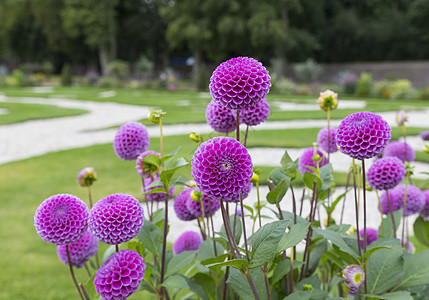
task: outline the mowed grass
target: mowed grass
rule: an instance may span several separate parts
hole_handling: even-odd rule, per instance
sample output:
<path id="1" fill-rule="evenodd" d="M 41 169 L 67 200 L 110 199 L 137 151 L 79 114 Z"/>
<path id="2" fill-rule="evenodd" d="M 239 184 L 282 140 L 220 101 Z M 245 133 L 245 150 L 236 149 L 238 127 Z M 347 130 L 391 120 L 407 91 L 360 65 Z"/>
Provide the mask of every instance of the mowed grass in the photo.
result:
<path id="1" fill-rule="evenodd" d="M 91 166 L 95 168 L 100 178 L 93 186 L 93 198 L 97 200 L 113 193 L 129 193 L 141 199 L 141 180 L 135 169 L 134 161 L 122 161 L 114 154 L 112 143 L 52 153 L 16 162 L 0 165 L 0 188 L 1 192 L 0 207 L 0 251 L 3 255 L 0 259 L 0 299 L 73 299 L 77 296 L 67 267 L 60 262 L 56 255 L 56 247 L 41 240 L 34 229 L 33 218 L 37 206 L 46 198 L 57 193 L 68 193 L 76 195 L 82 199 L 87 200 L 87 189 L 80 187 L 76 182 L 76 174 L 84 167 Z M 206 94 L 186 91 L 170 92 L 166 91 L 132 90 L 117 90 L 117 96 L 110 98 L 98 98 L 98 94 L 107 89 L 85 88 L 59 88 L 54 91 L 55 95 L 63 94 L 75 99 L 105 101 L 142 105 L 160 108 L 168 112 L 165 124 L 194 123 L 205 122 L 204 111 L 209 99 Z M 250 130 L 247 145 L 253 147 L 302 148 L 309 147 L 315 141 L 319 127 L 305 129 L 271 130 Z M 189 139 L 186 135 L 164 137 L 165 154 L 181 146 L 179 154 L 190 161 L 198 145 Z M 274 108 L 269 120 L 316 119 L 324 119 L 326 115 L 323 111 L 307 112 L 278 111 Z M 422 107 L 427 104 L 421 101 L 395 102 L 380 99 L 367 101 L 376 109 L 396 110 L 405 105 L 416 107 Z M 1 89 L 5 94 L 13 96 L 42 96 L 25 90 L 17 89 Z M 281 101 L 293 102 L 300 101 L 307 103 L 314 102 L 315 97 L 280 97 Z M 274 167 L 262 166 L 254 166 L 262 170 L 261 183 L 266 183 L 267 177 Z M 337 186 L 345 185 L 347 174 L 334 172 Z M 84 269 L 77 271 L 78 280 L 84 282 L 89 278 Z M 159 138 L 152 138 L 150 148 L 159 152 Z M 402 133 L 400 128 L 393 127 L 392 138 L 397 140 Z M 410 135 L 416 135 L 423 129 L 417 128 L 408 128 L 406 132 Z M 190 165 L 180 171 L 181 175 L 190 178 Z M 417 156 L 419 160 L 428 161 L 427 154 L 418 151 Z M 335 114 L 347 114 L 359 110 L 335 110 Z M 296 179 L 298 185 L 302 185 L 301 176 Z M 207 138 L 218 135 L 214 133 L 204 136 Z M 340 115 L 333 114 L 333 118 L 340 118 Z M 277 101 L 280 96 L 271 96 Z M 106 249 L 106 245 L 101 245 L 102 250 Z M 418 185 L 428 184 L 418 181 Z M 23 114 L 29 116 L 29 111 Z M 141 294 L 137 297 L 145 298 Z M 149 124 L 145 119 L 144 123 Z"/>
<path id="2" fill-rule="evenodd" d="M 88 112 L 86 110 L 78 109 L 74 109 L 62 108 L 54 105 L 34 104 L 23 103 L 13 102 L 0 102 L 0 108 L 4 108 L 8 112 L 4 114 L 0 114 L 0 125 L 16 123 L 32 120 L 37 120 L 42 119 L 62 117 L 71 116 L 75 116 L 86 113 Z"/>

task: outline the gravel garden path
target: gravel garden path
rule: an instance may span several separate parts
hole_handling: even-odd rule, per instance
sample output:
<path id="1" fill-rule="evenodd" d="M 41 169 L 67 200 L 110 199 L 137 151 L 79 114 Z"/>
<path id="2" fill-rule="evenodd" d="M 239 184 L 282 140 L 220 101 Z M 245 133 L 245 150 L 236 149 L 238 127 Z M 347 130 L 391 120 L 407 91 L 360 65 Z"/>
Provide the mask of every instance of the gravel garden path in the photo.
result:
<path id="1" fill-rule="evenodd" d="M 10 101 L 17 102 L 55 105 L 65 108 L 75 108 L 87 110 L 88 113 L 77 116 L 30 121 L 14 124 L 0 126 L 0 164 L 32 157 L 51 152 L 112 142 L 118 128 L 110 128 L 127 122 L 146 118 L 149 111 L 146 107 L 106 102 L 82 101 L 64 99 L 44 98 L 10 98 L 0 95 L 0 101 Z M 251 148 L 249 151 L 255 165 L 278 166 L 285 149 L 271 148 Z M 251 130 L 258 130 L 322 127 L 326 126 L 326 120 L 294 120 L 281 122 L 267 122 Z M 213 130 L 206 124 L 183 124 L 179 125 L 165 125 L 162 132 L 166 135 L 174 135 L 187 134 L 197 128 L 199 133 L 209 133 Z M 408 127 L 422 127 L 422 131 L 429 128 L 429 108 L 424 110 L 407 112 L 409 116 Z M 197 229 L 196 224 L 188 224 L 178 220 L 171 206 L 171 225 L 178 229 L 169 233 L 169 240 L 174 241 L 184 230 Z M 368 200 L 369 221 L 368 226 L 377 226 L 381 220 L 377 208 L 377 202 L 374 193 L 370 193 Z M 350 164 L 350 158 L 340 153 L 334 153 L 332 158 L 334 170 L 347 171 Z M 277 103 L 273 100 L 273 104 L 284 110 L 318 110 L 318 105 L 309 104 Z M 364 110 L 365 101 L 343 101 L 338 108 L 358 108 Z M 353 223 L 354 213 L 353 205 L 346 205 L 344 221 Z M 419 137 L 410 137 L 406 140 L 417 150 L 422 150 L 423 143 Z M 379 113 L 390 124 L 395 124 L 396 112 Z M 429 164 L 416 163 L 416 176 L 421 176 L 417 173 L 429 170 Z M 291 211 L 290 191 L 282 203 L 282 208 Z M 293 160 L 298 157 L 304 149 L 287 149 Z M 151 136 L 159 136 L 159 128 L 155 126 L 147 128 Z M 268 191 L 267 187 L 261 187 L 261 198 L 263 201 Z M 215 227 L 219 228 L 221 224 L 221 217 L 215 219 Z M 253 190 L 249 198 L 256 200 L 256 191 Z M 332 120 L 331 126 L 338 126 L 340 120 Z M 342 189 L 337 189 L 333 197 L 342 193 Z M 304 204 L 304 216 L 309 208 Z M 296 194 L 299 199 L 302 191 L 298 190 Z M 338 221 L 340 210 L 334 216 Z"/>

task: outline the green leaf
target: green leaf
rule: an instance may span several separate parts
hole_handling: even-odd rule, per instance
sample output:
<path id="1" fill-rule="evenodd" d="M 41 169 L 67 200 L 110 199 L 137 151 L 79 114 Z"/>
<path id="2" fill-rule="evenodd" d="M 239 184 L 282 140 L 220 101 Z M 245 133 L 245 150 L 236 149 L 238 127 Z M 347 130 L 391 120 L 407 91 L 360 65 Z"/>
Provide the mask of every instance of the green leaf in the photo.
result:
<path id="1" fill-rule="evenodd" d="M 367 253 L 366 251 L 362 256 L 366 261 L 372 254 L 381 249 L 390 249 L 390 247 L 386 246 L 380 246 L 378 247 L 373 247 L 369 249 L 367 249 Z"/>
<path id="2" fill-rule="evenodd" d="M 180 271 L 186 267 L 189 267 L 194 259 L 195 259 L 197 251 L 186 251 L 176 255 L 168 262 L 165 276 L 168 277 L 168 276 Z"/>
<path id="3" fill-rule="evenodd" d="M 153 154 L 150 154 L 143 158 L 143 162 L 149 164 L 156 166 L 156 168 L 159 168 L 161 164 L 161 161 L 159 157 Z"/>
<path id="4" fill-rule="evenodd" d="M 201 245 L 198 250 L 198 256 L 199 258 L 202 262 L 209 259 L 213 259 L 217 258 L 214 249 L 214 244 L 213 239 L 212 239 L 208 237 Z M 218 255 L 223 253 L 225 249 L 219 242 L 215 242 L 216 248 L 216 252 Z M 225 261 L 225 258 L 222 260 L 221 261 Z"/>
<path id="5" fill-rule="evenodd" d="M 216 269 L 220 268 L 224 266 L 229 266 L 235 268 L 239 270 L 244 270 L 249 264 L 249 262 L 245 259 L 231 259 L 233 260 L 228 260 L 223 262 L 215 263 L 207 265 L 205 266 L 211 269 Z"/>
<path id="6" fill-rule="evenodd" d="M 282 169 L 291 179 L 291 181 L 295 179 L 296 177 L 297 171 L 295 163 L 291 158 L 286 150 L 283 156 L 282 156 L 280 164 L 281 164 L 282 168 Z"/>
<path id="7" fill-rule="evenodd" d="M 161 230 L 151 222 L 147 220 L 145 220 L 144 224 L 138 236 L 139 241 L 150 251 L 156 256 L 160 256 L 161 251 L 161 247 L 163 238 L 163 234 Z"/>
<path id="8" fill-rule="evenodd" d="M 268 176 L 268 179 L 272 181 L 275 187 L 277 185 L 282 181 L 285 180 L 285 181 L 290 183 L 290 178 L 282 169 L 278 168 L 274 168 L 270 173 Z"/>
<path id="9" fill-rule="evenodd" d="M 322 184 L 321 180 L 315 175 L 314 174 L 307 171 L 304 174 L 303 179 L 305 186 L 311 190 L 311 192 L 314 188 L 314 184 L 316 181 L 316 190 L 317 192 L 320 188 Z"/>
<path id="10" fill-rule="evenodd" d="M 402 250 L 400 246 L 399 239 L 396 246 L 391 249 L 382 249 L 372 254 L 367 261 L 366 272 L 368 287 L 368 291 L 373 294 L 381 294 L 396 286 L 401 280 L 403 276 L 403 263 Z"/>
<path id="11" fill-rule="evenodd" d="M 262 265 L 273 260 L 277 254 L 276 250 L 279 243 L 290 221 L 281 220 L 266 224 L 259 228 L 257 232 L 249 238 L 249 243 L 252 247 L 252 255 L 250 263 L 249 268 L 254 268 Z"/>
<path id="12" fill-rule="evenodd" d="M 350 189 L 347 191 L 346 191 L 337 197 L 335 201 L 332 203 L 330 207 L 327 207 L 325 206 L 327 212 L 331 214 L 332 214 L 332 213 L 335 209 L 337 205 L 340 201 L 350 190 Z"/>
<path id="13" fill-rule="evenodd" d="M 311 296 L 312 292 L 313 291 L 297 291 L 282 299 L 285 300 L 309 300 Z"/>
<path id="14" fill-rule="evenodd" d="M 277 204 L 281 202 L 286 193 L 288 188 L 288 183 L 285 181 L 287 180 L 282 180 L 279 184 L 274 187 L 271 191 L 269 191 L 266 197 L 267 201 L 271 204 Z"/>
<path id="15" fill-rule="evenodd" d="M 429 250 L 425 250 L 427 251 L 422 252 L 412 255 L 406 256 L 404 263 L 404 270 L 405 274 L 399 286 L 399 287 L 403 288 L 407 288 L 416 286 L 429 284 Z"/>
<path id="16" fill-rule="evenodd" d="M 87 282 L 83 285 L 85 290 L 90 298 L 91 299 L 93 299 L 98 297 L 98 294 L 96 290 L 95 291 L 95 287 L 94 282 L 93 284 L 95 278 L 96 272 L 94 272 L 91 277 L 92 278 L 89 278 Z"/>
<path id="17" fill-rule="evenodd" d="M 275 268 L 273 272 L 273 277 L 272 275 L 271 283 L 274 284 L 282 279 L 285 275 L 290 273 L 290 261 L 288 258 L 287 260 L 283 260 L 278 263 Z M 296 269 L 300 267 L 303 263 L 298 261 L 294 261 L 293 265 L 293 269 Z"/>
<path id="18" fill-rule="evenodd" d="M 340 250 L 350 255 L 356 259 L 358 259 L 358 253 L 351 247 L 347 244 L 345 240 L 341 235 L 336 232 L 332 231 L 328 229 L 324 230 L 316 228 L 313 231 L 321 235 L 326 239 L 330 241 L 335 245 L 339 247 Z"/>
<path id="19" fill-rule="evenodd" d="M 238 295 L 241 299 L 246 300 L 254 300 L 255 298 L 246 277 L 239 270 L 235 269 L 230 269 L 230 274 L 227 283 L 231 284 L 232 288 Z M 251 270 L 251 276 L 258 292 L 261 298 L 261 300 L 265 300 L 267 298 L 266 295 L 264 280 L 263 274 L 259 268 Z"/>
<path id="20" fill-rule="evenodd" d="M 179 146 L 177 149 L 165 155 L 161 158 L 161 162 L 166 164 L 167 166 L 168 164 L 169 163 L 164 163 L 168 160 L 175 156 L 179 151 L 181 147 Z"/>
<path id="21" fill-rule="evenodd" d="M 429 247 L 429 222 L 424 220 L 421 216 L 419 216 L 414 223 L 413 227 L 414 229 L 414 233 L 419 242 L 420 242 L 427 247 Z"/>
<path id="22" fill-rule="evenodd" d="M 209 298 L 215 300 L 216 298 L 216 283 L 213 278 L 209 274 L 201 273 L 196 273 L 192 278 L 193 281 L 197 284 L 201 286 Z"/>
<path id="23" fill-rule="evenodd" d="M 379 230 L 380 234 L 386 238 L 390 238 L 394 236 L 393 233 L 394 232 L 393 225 L 391 218 L 391 215 L 387 215 L 387 217 L 383 219 L 383 227 L 380 224 Z M 395 231 L 398 228 L 401 221 L 402 214 L 402 210 L 398 210 L 398 211 L 393 212 L 396 228 Z M 384 226 L 384 236 L 383 233 L 383 228 Z"/>
<path id="24" fill-rule="evenodd" d="M 162 285 L 168 288 L 179 288 L 177 289 L 189 288 L 189 287 L 185 278 L 185 277 L 179 274 L 175 275 L 173 275 L 165 279 Z"/>
<path id="25" fill-rule="evenodd" d="M 285 233 L 281 239 L 282 240 L 278 243 L 276 253 L 281 252 L 298 244 L 306 237 L 310 223 L 307 222 L 306 224 L 302 223 L 301 224 L 299 223 L 291 226 L 289 232 Z"/>
<path id="26" fill-rule="evenodd" d="M 226 254 L 222 254 L 216 257 L 209 258 L 202 261 L 201 260 L 201 264 L 206 266 L 209 265 L 224 262 L 225 260 L 229 255 L 228 253 L 224 253 Z"/>
<path id="27" fill-rule="evenodd" d="M 326 251 L 327 247 L 327 241 L 325 240 L 321 240 L 317 242 L 317 243 L 311 251 L 310 255 L 309 270 L 309 274 L 311 274 L 316 270 L 323 255 Z"/>
<path id="28" fill-rule="evenodd" d="M 146 195 L 147 194 L 162 193 L 166 194 L 167 193 L 165 189 L 166 188 L 159 187 L 154 189 L 153 189 L 147 192 L 142 193 Z"/>
<path id="29" fill-rule="evenodd" d="M 333 172 L 332 165 L 333 164 L 329 163 L 320 168 L 319 171 L 321 182 L 321 190 L 324 191 L 329 189 L 334 184 L 335 180 L 333 176 Z"/>
<path id="30" fill-rule="evenodd" d="M 235 214 L 234 215 L 230 215 L 229 219 L 232 233 L 234 234 L 235 231 L 235 242 L 238 244 L 241 238 L 242 232 L 242 227 L 241 218 Z M 222 225 L 220 233 L 218 234 L 226 240 L 228 240 L 225 227 L 226 226 Z M 234 229 L 234 223 L 235 225 L 235 230 Z"/>
<path id="31" fill-rule="evenodd" d="M 169 164 L 168 169 L 166 165 L 165 169 L 160 173 L 160 178 L 166 187 L 169 187 L 170 185 L 171 180 L 175 172 L 180 168 L 189 164 L 184 158 L 179 158 L 173 163 Z"/>
<path id="32" fill-rule="evenodd" d="M 381 295 L 363 294 L 363 296 L 367 297 L 370 299 L 374 299 L 393 300 L 412 300 L 414 299 L 408 291 L 398 291 L 400 292 L 395 292 Z"/>

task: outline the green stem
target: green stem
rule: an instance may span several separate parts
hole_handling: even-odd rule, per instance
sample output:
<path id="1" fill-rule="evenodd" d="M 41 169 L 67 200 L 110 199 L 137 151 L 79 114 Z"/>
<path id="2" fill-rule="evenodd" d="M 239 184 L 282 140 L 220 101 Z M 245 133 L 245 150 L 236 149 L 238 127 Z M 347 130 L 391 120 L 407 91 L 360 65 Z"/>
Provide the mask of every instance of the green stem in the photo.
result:
<path id="1" fill-rule="evenodd" d="M 259 185 L 259 181 L 256 182 L 257 196 L 258 207 L 257 211 L 259 223 L 259 226 L 262 227 L 261 222 L 261 215 L 260 210 L 261 212 L 260 201 Z"/>
<path id="2" fill-rule="evenodd" d="M 165 270 L 166 252 L 167 236 L 168 224 L 168 195 L 165 195 L 165 210 L 164 223 L 163 240 L 162 249 L 161 266 L 160 283 L 161 285 L 164 281 Z M 164 296 L 168 299 L 169 298 L 168 291 L 163 287 L 162 286 L 161 291 L 162 296 Z"/>
<path id="3" fill-rule="evenodd" d="M 383 212 L 380 198 L 377 190 L 375 190 L 377 199 L 378 200 L 379 208 L 381 219 L 381 233 L 384 238 L 384 223 Z M 386 192 L 387 194 L 387 191 Z"/>
<path id="4" fill-rule="evenodd" d="M 386 195 L 388 203 L 389 211 L 389 212 L 391 216 L 392 223 L 393 229 L 393 234 L 395 239 L 397 238 L 396 231 L 396 226 L 394 217 L 393 212 L 392 205 L 390 200 L 390 196 L 389 195 L 388 190 L 386 190 Z M 380 202 L 380 206 L 381 208 L 381 204 Z"/>
<path id="5" fill-rule="evenodd" d="M 162 126 L 162 122 L 163 116 L 161 115 L 159 119 L 160 129 L 160 152 L 162 158 L 163 155 L 163 137 Z"/>
<path id="6" fill-rule="evenodd" d="M 362 174 L 363 194 L 363 202 L 364 222 L 364 249 L 363 253 L 365 254 L 366 253 L 367 245 L 367 221 L 366 202 L 366 186 L 365 167 L 365 161 L 366 160 L 362 159 Z M 365 276 L 364 286 L 365 294 L 369 293 L 368 292 L 367 280 L 367 276 Z M 363 258 L 362 259 L 362 260 L 364 267 L 366 273 L 366 264 Z"/>
<path id="7" fill-rule="evenodd" d="M 361 249 L 360 244 L 359 225 L 359 203 L 357 194 L 356 177 L 356 166 L 355 161 L 356 160 L 352 159 L 353 171 L 353 183 L 354 187 L 355 205 L 356 225 L 357 238 L 357 242 L 359 254 L 360 257 L 362 257 Z"/>
<path id="8" fill-rule="evenodd" d="M 403 223 L 401 239 L 401 245 L 404 246 L 405 246 L 404 240 L 405 232 L 405 225 L 406 211 L 407 197 L 407 193 L 409 181 L 409 175 L 408 171 L 406 175 L 405 190 L 404 194 L 403 211 L 403 217 L 402 219 Z"/>
<path id="9" fill-rule="evenodd" d="M 244 212 L 243 200 L 242 193 L 240 193 L 239 196 L 241 208 L 242 228 L 243 226 L 243 235 L 245 246 L 246 257 L 249 262 L 250 260 L 249 253 L 248 251 L 247 236 L 245 223 Z"/>
<path id="10" fill-rule="evenodd" d="M 92 200 L 91 190 L 91 186 L 89 184 L 88 186 L 88 194 L 90 206 L 90 210 L 91 209 L 93 205 Z"/>
<path id="11" fill-rule="evenodd" d="M 71 276 L 76 288 L 78 291 L 79 295 L 82 300 L 84 299 L 82 294 L 81 289 L 80 289 L 78 284 L 74 273 L 72 264 L 70 255 L 69 246 L 67 243 L 66 247 L 66 251 L 68 260 L 69 268 Z"/>

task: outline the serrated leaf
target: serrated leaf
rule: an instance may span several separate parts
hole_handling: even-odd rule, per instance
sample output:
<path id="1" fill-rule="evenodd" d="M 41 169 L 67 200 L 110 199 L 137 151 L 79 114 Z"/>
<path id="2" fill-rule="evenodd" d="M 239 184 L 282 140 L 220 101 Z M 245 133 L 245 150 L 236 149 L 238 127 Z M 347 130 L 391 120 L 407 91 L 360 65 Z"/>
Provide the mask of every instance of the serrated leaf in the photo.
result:
<path id="1" fill-rule="evenodd" d="M 290 261 L 288 258 L 287 260 L 283 260 L 278 263 L 275 268 L 273 272 L 273 277 L 272 275 L 271 283 L 274 284 L 283 278 L 285 275 L 290 273 Z M 293 269 L 296 269 L 300 267 L 303 263 L 299 261 L 294 261 L 293 265 Z"/>
<path id="2" fill-rule="evenodd" d="M 341 235 L 336 232 L 333 231 L 328 229 L 324 230 L 316 228 L 313 231 L 321 235 L 326 239 L 330 241 L 335 245 L 339 247 L 340 250 L 350 255 L 356 259 L 358 259 L 358 254 L 354 249 L 349 246 Z"/>
<path id="3" fill-rule="evenodd" d="M 147 220 L 146 219 L 138 236 L 139 241 L 150 251 L 156 256 L 160 256 L 161 251 L 161 247 L 163 238 L 163 234 L 161 230 L 155 225 L 151 222 Z"/>
<path id="4" fill-rule="evenodd" d="M 374 244 L 378 243 L 390 243 L 392 247 L 391 249 L 382 249 L 371 255 L 367 261 L 367 267 L 366 267 L 368 287 L 368 291 L 373 294 L 380 294 L 385 292 L 398 284 L 403 276 L 403 262 L 402 251 L 399 240 L 383 240 L 374 242 Z"/>
<path id="5" fill-rule="evenodd" d="M 276 253 L 281 252 L 298 244 L 306 237 L 310 223 L 299 223 L 291 226 L 289 232 L 285 233 L 282 237 L 279 243 L 278 242 Z"/>
<path id="6" fill-rule="evenodd" d="M 248 268 L 254 268 L 260 266 L 273 260 L 277 253 L 276 251 L 278 243 L 279 243 L 290 221 L 280 220 L 282 221 L 277 221 L 264 225 L 260 228 L 249 238 L 249 242 L 252 247 L 252 255 L 250 263 Z"/>
<path id="7" fill-rule="evenodd" d="M 426 251 L 407 256 L 404 261 L 404 276 L 401 282 L 398 286 L 402 288 L 407 288 L 416 286 L 429 284 L 429 250 Z"/>
<path id="8" fill-rule="evenodd" d="M 244 270 L 249 264 L 249 262 L 245 259 L 234 259 L 230 260 L 227 260 L 227 261 L 210 264 L 209 264 L 205 266 L 211 269 L 217 269 L 225 266 L 229 266 L 235 268 L 239 270 Z"/>

